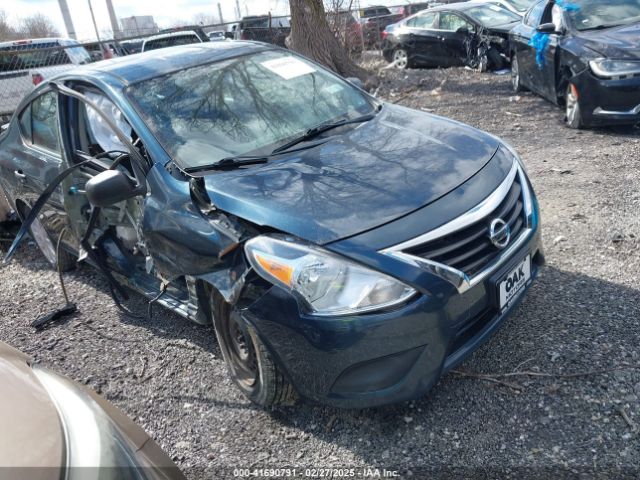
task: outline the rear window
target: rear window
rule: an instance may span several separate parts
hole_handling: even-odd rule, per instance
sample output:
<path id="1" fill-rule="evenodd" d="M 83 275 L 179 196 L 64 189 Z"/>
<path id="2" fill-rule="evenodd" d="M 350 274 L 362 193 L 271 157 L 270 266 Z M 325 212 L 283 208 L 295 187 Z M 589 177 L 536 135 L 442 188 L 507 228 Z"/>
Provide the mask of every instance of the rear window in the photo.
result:
<path id="1" fill-rule="evenodd" d="M 241 28 L 269 28 L 269 17 L 258 17 L 260 18 L 243 19 L 241 23 Z"/>
<path id="2" fill-rule="evenodd" d="M 366 18 L 385 15 L 389 15 L 392 13 L 391 12 L 388 8 L 384 7 L 376 7 L 372 8 L 366 8 L 361 11 L 361 16 L 362 18 Z"/>
<path id="3" fill-rule="evenodd" d="M 146 51 L 164 48 L 169 47 L 189 44 L 196 43 L 200 43 L 200 40 L 198 36 L 194 34 L 185 34 L 150 40 L 146 42 L 144 46 L 144 50 Z"/>

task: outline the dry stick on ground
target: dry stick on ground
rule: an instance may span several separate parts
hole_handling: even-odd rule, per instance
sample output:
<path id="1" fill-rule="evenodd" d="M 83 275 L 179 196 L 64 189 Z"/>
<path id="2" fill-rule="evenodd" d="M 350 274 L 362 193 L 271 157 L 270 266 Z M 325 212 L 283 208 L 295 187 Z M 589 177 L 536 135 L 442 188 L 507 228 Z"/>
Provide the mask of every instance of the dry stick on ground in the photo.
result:
<path id="1" fill-rule="evenodd" d="M 606 369 L 583 372 L 569 374 L 528 371 L 515 372 L 500 374 L 485 374 L 455 370 L 451 372 L 463 377 L 478 379 L 502 385 L 517 391 L 525 390 L 522 386 L 501 380 L 499 379 L 518 377 L 518 376 L 544 378 L 570 379 L 581 378 L 612 373 L 619 371 L 636 370 L 640 370 L 640 365 L 622 364 L 620 366 Z"/>

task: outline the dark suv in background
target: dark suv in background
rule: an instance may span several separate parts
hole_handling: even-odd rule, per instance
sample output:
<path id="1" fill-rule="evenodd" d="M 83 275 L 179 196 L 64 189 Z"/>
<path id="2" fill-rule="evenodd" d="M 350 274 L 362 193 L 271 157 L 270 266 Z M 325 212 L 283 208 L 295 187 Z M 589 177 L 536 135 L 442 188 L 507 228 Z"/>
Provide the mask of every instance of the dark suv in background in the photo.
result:
<path id="1" fill-rule="evenodd" d="M 263 15 L 261 16 L 247 16 L 242 18 L 235 31 L 235 40 L 246 40 L 259 41 L 284 47 L 286 39 L 291 32 L 289 17 L 273 17 L 269 15 Z"/>
<path id="2" fill-rule="evenodd" d="M 365 46 L 370 47 L 379 46 L 382 39 L 382 33 L 387 26 L 397 22 L 404 18 L 404 14 L 393 14 L 390 9 L 384 6 L 374 6 L 360 9 L 359 14 Z"/>

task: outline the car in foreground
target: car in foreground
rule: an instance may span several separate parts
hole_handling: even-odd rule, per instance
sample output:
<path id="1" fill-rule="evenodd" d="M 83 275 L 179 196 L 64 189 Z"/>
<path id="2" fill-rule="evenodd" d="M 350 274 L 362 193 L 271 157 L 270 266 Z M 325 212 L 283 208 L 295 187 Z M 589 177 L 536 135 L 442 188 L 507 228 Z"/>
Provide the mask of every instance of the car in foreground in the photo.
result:
<path id="1" fill-rule="evenodd" d="M 0 382 L 2 389 L 0 400 L 0 419 L 2 426 L 0 433 L 0 468 L 4 471 L 3 478 L 27 478 L 76 479 L 82 478 L 154 480 L 185 479 L 183 473 L 148 435 L 115 407 L 92 391 L 33 362 L 29 357 L 0 341 Z"/>
<path id="2" fill-rule="evenodd" d="M 571 7 L 562 8 L 553 2 L 544 0 L 536 3 L 511 34 L 512 78 L 514 91 L 530 90 L 565 109 L 565 121 L 570 128 L 577 128 L 621 124 L 634 124 L 640 122 L 640 3 L 636 0 L 612 0 L 605 2 L 594 0 L 572 0 Z"/>
<path id="3" fill-rule="evenodd" d="M 81 44 L 75 40 L 63 38 L 44 38 L 42 39 L 29 39 L 5 42 L 0 43 L 0 116 L 11 115 L 22 98 L 44 79 L 53 76 L 77 65 L 91 62 L 91 57 Z"/>
<path id="4" fill-rule="evenodd" d="M 71 268 L 79 252 L 103 272 L 116 292 L 124 284 L 182 316 L 213 327 L 232 379 L 245 395 L 259 405 L 287 404 L 299 397 L 340 407 L 369 407 L 423 396 L 438 379 L 486 341 L 514 310 L 544 264 L 537 201 L 520 159 L 512 148 L 495 137 L 457 122 L 377 100 L 350 82 L 292 52 L 262 43 L 235 41 L 188 45 L 87 66 L 42 85 L 26 99 L 0 142 L 0 185 L 24 221 L 9 258 L 27 229 L 52 263 Z M 62 235 L 63 252 L 58 256 L 54 247 Z M 38 118 L 29 131 L 24 118 Z"/>
<path id="5" fill-rule="evenodd" d="M 175 32 L 158 34 L 144 39 L 142 44 L 141 51 L 143 52 L 177 46 L 204 42 L 202 41 L 200 36 L 194 31 L 183 30 Z"/>
<path id="6" fill-rule="evenodd" d="M 398 23 L 387 27 L 383 33 L 382 51 L 385 59 L 399 68 L 410 68 L 415 66 L 442 67 L 467 66 L 482 70 L 504 68 L 509 62 L 509 32 L 520 20 L 519 16 L 505 9 L 488 4 L 466 2 L 435 7 L 421 12 Z"/>

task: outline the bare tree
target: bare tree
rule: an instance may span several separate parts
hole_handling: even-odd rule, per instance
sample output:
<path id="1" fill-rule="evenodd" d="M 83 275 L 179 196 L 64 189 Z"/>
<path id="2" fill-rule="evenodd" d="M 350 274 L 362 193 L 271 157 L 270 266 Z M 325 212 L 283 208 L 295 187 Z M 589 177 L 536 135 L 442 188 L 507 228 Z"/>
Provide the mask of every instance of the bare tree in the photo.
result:
<path id="1" fill-rule="evenodd" d="M 0 9 L 0 41 L 5 41 L 12 40 L 17 38 L 17 33 L 13 27 L 9 22 L 7 13 L 4 10 Z"/>
<path id="2" fill-rule="evenodd" d="M 356 77 L 364 81 L 368 79 L 368 72 L 354 63 L 350 58 L 344 47 L 340 43 L 331 29 L 327 21 L 323 0 L 290 0 L 291 18 L 291 36 L 289 44 L 290 48 L 324 65 L 345 77 Z"/>
<path id="3" fill-rule="evenodd" d="M 31 16 L 20 19 L 18 26 L 18 32 L 21 37 L 26 38 L 37 38 L 56 37 L 60 36 L 60 33 L 50 19 L 41 13 L 38 13 Z"/>

